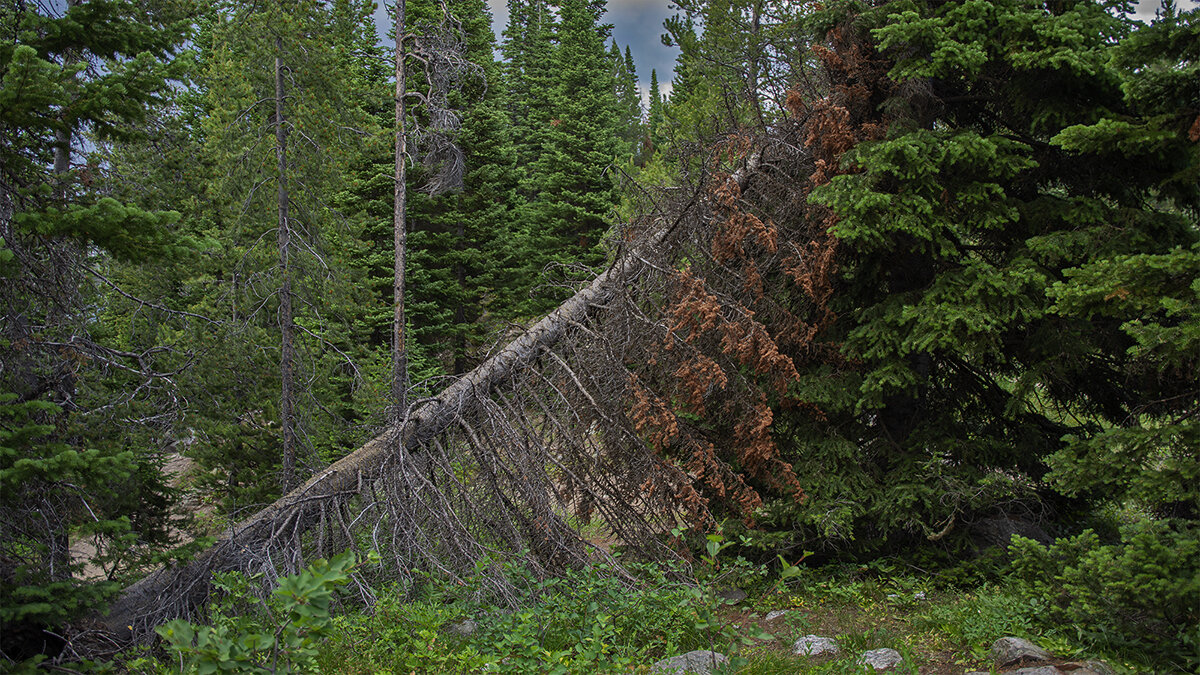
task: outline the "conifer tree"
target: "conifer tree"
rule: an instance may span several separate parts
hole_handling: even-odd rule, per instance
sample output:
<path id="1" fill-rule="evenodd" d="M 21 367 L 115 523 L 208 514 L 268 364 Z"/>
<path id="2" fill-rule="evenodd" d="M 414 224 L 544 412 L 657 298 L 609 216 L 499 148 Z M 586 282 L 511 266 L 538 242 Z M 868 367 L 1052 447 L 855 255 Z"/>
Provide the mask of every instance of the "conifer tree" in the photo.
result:
<path id="1" fill-rule="evenodd" d="M 249 9 L 236 6 L 213 27 L 213 53 L 207 74 L 211 114 L 207 122 L 210 147 L 219 166 L 227 167 L 227 178 L 214 188 L 237 206 L 224 217 L 233 228 L 232 239 L 245 246 L 240 263 L 245 269 L 243 293 L 252 307 L 245 320 L 265 329 L 263 306 L 274 308 L 278 318 L 280 393 L 277 406 L 262 423 L 279 420 L 283 451 L 281 484 L 285 489 L 297 480 L 295 464 L 305 446 L 310 460 L 317 460 L 311 441 L 311 423 L 301 419 L 296 406 L 300 396 L 312 401 L 313 390 L 299 390 L 299 367 L 312 374 L 316 362 L 311 355 L 331 345 L 321 334 L 326 320 L 335 319 L 319 292 L 341 269 L 330 257 L 339 254 L 325 246 L 326 233 L 339 223 L 324 194 L 335 191 L 344 178 L 354 140 L 365 133 L 370 120 L 359 107 L 363 100 L 350 61 L 337 52 L 348 40 L 331 36 L 329 27 L 338 25 L 336 7 L 309 2 L 276 2 Z M 261 246 L 266 234 L 274 234 L 277 245 L 274 265 L 269 263 Z M 309 359 L 300 364 L 300 341 L 308 341 Z M 269 205 L 265 200 L 267 188 L 273 193 Z M 359 21 L 368 14 L 359 6 Z M 270 147 L 269 159 L 262 151 Z"/>
<path id="2" fill-rule="evenodd" d="M 461 189 L 424 201 L 419 228 L 414 232 L 413 275 L 421 280 L 412 289 L 416 334 L 428 348 L 442 351 L 449 371 L 458 374 L 467 370 L 474 352 L 489 331 L 484 312 L 497 312 L 499 304 L 510 302 L 511 267 L 510 206 L 516 196 L 515 153 L 508 126 L 506 86 L 499 65 L 494 60 L 495 41 L 485 4 L 477 0 L 460 0 L 449 7 L 459 22 L 465 42 L 465 57 L 476 68 L 451 98 L 451 105 L 460 112 L 462 121 L 455 140 L 462 152 L 465 167 Z"/>
<path id="3" fill-rule="evenodd" d="M 765 127 L 784 108 L 788 89 L 799 83 L 808 84 L 812 71 L 809 33 L 800 26 L 808 7 L 798 3 L 773 0 L 685 0 L 674 4 L 683 12 L 666 20 L 664 42 L 682 50 L 676 62 L 669 118 L 673 127 L 690 139 L 706 140 L 731 127 Z"/>
<path id="4" fill-rule="evenodd" d="M 542 153 L 545 140 L 556 113 L 551 95 L 557 85 L 558 78 L 553 57 L 557 36 L 557 24 L 546 0 L 511 0 L 510 5 L 510 16 L 501 50 L 507 59 L 504 71 L 509 90 L 508 107 L 520 166 L 530 166 Z M 537 196 L 531 182 L 524 180 L 520 190 L 521 197 L 528 202 Z"/>
<path id="5" fill-rule="evenodd" d="M 531 279 L 546 271 L 561 275 L 562 270 L 577 264 L 594 265 L 602 258 L 598 245 L 616 201 L 614 182 L 608 171 L 617 151 L 618 108 L 610 61 L 604 47 L 608 29 L 598 24 L 597 11 L 581 0 L 567 0 L 561 4 L 558 43 L 551 55 L 553 84 L 544 97 L 549 118 L 539 134 L 541 143 L 523 183 L 523 193 L 529 201 L 521 207 L 526 249 L 532 252 L 526 272 Z M 530 301 L 523 310 L 537 314 L 556 305 L 564 293 L 553 290 Z"/>
<path id="6" fill-rule="evenodd" d="M 0 102 L 0 654 L 21 659 L 20 642 L 27 636 L 40 641 L 40 629 L 79 615 L 106 597 L 114 584 L 79 580 L 69 549 L 73 537 L 93 536 L 112 575 L 122 574 L 114 562 L 165 517 L 157 464 L 136 446 L 102 437 L 112 417 L 129 413 L 131 427 L 158 396 L 164 361 L 155 335 L 134 350 L 109 336 L 94 305 L 107 260 L 136 261 L 170 254 L 178 243 L 169 231 L 178 214 L 131 206 L 94 188 L 102 168 L 83 155 L 89 145 L 138 135 L 136 125 L 167 98 L 179 69 L 173 60 L 187 29 L 177 8 L 169 3 L 112 2 L 68 3 L 53 10 L 36 3 L 8 3 L 0 10 Z M 147 436 L 131 429 L 133 440 Z"/>
<path id="7" fill-rule="evenodd" d="M 646 126 L 646 136 L 652 150 L 658 147 L 663 143 L 662 128 L 665 121 L 664 112 L 664 100 L 657 77 L 656 70 L 652 68 L 650 83 L 649 101 Z"/>
<path id="8" fill-rule="evenodd" d="M 613 78 L 617 103 L 617 113 L 618 135 L 620 139 L 618 154 L 620 159 L 628 158 L 636 149 L 636 144 L 642 134 L 642 109 L 640 95 L 638 91 L 636 70 L 631 51 L 627 45 L 623 55 L 614 40 L 610 50 L 610 57 L 614 65 Z"/>

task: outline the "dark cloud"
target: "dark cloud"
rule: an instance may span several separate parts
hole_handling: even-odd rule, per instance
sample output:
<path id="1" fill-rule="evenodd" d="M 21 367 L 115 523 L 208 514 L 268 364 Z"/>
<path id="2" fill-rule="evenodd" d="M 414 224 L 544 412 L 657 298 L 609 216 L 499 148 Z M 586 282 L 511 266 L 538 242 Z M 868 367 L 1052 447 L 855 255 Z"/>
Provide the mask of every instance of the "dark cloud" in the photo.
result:
<path id="1" fill-rule="evenodd" d="M 661 41 L 664 19 L 676 13 L 665 0 L 644 1 L 634 0 L 615 0 L 609 3 L 606 20 L 613 24 L 613 37 L 622 48 L 629 46 L 635 61 L 640 81 L 648 87 L 651 69 L 656 69 L 659 84 L 669 83 L 672 79 L 675 60 L 679 52 L 678 48 L 664 46 Z"/>

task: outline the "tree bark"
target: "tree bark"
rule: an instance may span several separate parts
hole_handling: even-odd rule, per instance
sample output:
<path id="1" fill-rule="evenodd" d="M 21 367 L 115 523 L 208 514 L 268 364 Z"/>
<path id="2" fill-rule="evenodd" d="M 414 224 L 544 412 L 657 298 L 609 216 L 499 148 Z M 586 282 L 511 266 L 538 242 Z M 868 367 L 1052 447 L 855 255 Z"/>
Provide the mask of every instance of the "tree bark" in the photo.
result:
<path id="1" fill-rule="evenodd" d="M 278 202 L 277 236 L 281 282 L 279 292 L 279 311 L 278 318 L 281 334 L 281 359 L 280 363 L 281 393 L 280 409 L 282 437 L 282 484 L 285 494 L 296 486 L 296 450 L 294 372 L 295 350 L 290 259 L 291 235 L 289 216 L 289 197 L 287 181 L 287 134 L 284 115 L 284 69 L 282 61 L 282 38 L 277 37 L 275 43 L 276 50 L 275 65 L 275 112 Z"/>
<path id="2" fill-rule="evenodd" d="M 454 351 L 453 362 L 453 374 L 457 376 L 466 372 L 466 339 L 464 325 L 466 321 L 465 299 L 460 295 L 456 303 L 454 314 L 454 319 L 456 330 L 453 347 Z M 465 229 L 461 217 L 457 224 L 455 246 L 460 256 L 455 265 L 455 276 L 461 293 L 466 283 L 466 267 L 461 258 L 464 249 Z"/>
<path id="3" fill-rule="evenodd" d="M 394 199 L 394 275 L 393 298 L 394 306 L 392 360 L 392 396 L 396 419 L 402 419 L 407 410 L 408 370 L 405 334 L 404 302 L 405 298 L 406 236 L 406 152 L 405 105 L 406 85 L 405 0 L 395 0 L 395 116 L 396 136 L 395 140 Z"/>

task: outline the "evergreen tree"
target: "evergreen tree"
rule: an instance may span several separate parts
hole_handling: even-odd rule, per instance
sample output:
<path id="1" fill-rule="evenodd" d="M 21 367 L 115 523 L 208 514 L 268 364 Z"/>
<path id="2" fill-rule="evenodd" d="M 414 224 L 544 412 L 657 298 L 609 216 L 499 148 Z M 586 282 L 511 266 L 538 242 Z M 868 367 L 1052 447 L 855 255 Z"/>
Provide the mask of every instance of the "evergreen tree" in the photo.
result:
<path id="1" fill-rule="evenodd" d="M 801 28 L 800 21 L 808 12 L 807 6 L 798 3 L 769 0 L 686 0 L 674 4 L 683 12 L 666 20 L 664 43 L 681 49 L 676 64 L 668 117 L 683 139 L 708 140 L 732 128 L 766 128 L 784 109 L 788 90 L 809 80 L 812 56 L 809 33 Z"/>
<path id="2" fill-rule="evenodd" d="M 1150 508 L 1194 518 L 1197 493 L 1181 479 L 1199 466 L 1187 447 L 1199 395 L 1195 378 L 1169 376 L 1198 366 L 1176 348 L 1190 348 L 1198 225 L 1197 148 L 1187 137 L 1196 107 L 1195 93 L 1180 85 L 1196 67 L 1181 51 L 1138 49 L 1138 44 L 1181 45 L 1194 25 L 1131 30 L 1101 4 L 1084 1 L 1042 8 L 1017 2 L 908 4 L 868 9 L 847 5 L 824 16 L 838 19 L 825 58 L 835 82 L 854 81 L 826 103 L 793 102 L 792 113 L 823 130 L 807 137 L 818 162 L 812 199 L 831 210 L 824 219 L 839 268 L 828 306 L 837 318 L 820 333 L 813 354 L 834 346 L 844 361 L 820 359 L 800 374 L 798 392 L 823 415 L 787 417 L 787 431 L 810 473 L 806 505 L 779 514 L 808 532 L 837 530 L 879 547 L 919 536 L 936 538 L 1015 499 L 1069 523 L 1105 497 L 1134 497 Z M 854 495 L 855 507 L 832 520 L 829 509 Z M 813 289 L 811 272 L 797 275 Z"/>
<path id="3" fill-rule="evenodd" d="M 448 370 L 459 375 L 470 367 L 473 354 L 486 338 L 492 324 L 487 321 L 487 312 L 496 312 L 496 304 L 512 302 L 508 295 L 511 275 L 510 205 L 516 196 L 515 151 L 508 128 L 506 87 L 499 65 L 494 60 L 495 42 L 486 5 L 479 0 L 460 0 L 449 6 L 461 27 L 466 43 L 465 58 L 479 69 L 451 98 L 451 105 L 461 113 L 462 123 L 455 140 L 462 152 L 465 167 L 461 189 L 426 201 L 419 230 L 414 231 L 414 283 L 412 292 L 416 333 L 428 349 L 442 352 Z"/>
<path id="4" fill-rule="evenodd" d="M 552 115 L 539 135 L 541 144 L 522 185 L 529 201 L 521 208 L 526 250 L 530 252 L 527 276 L 532 279 L 545 270 L 561 275 L 561 270 L 577 264 L 594 265 L 602 258 L 598 245 L 616 201 L 614 182 L 608 171 L 617 151 L 617 103 L 610 62 L 604 48 L 608 28 L 597 24 L 597 11 L 581 0 L 567 0 L 560 5 L 560 28 L 549 70 L 557 75 L 551 88 L 546 91 L 547 111 Z M 522 310 L 534 314 L 553 308 L 566 294 L 554 290 L 530 301 Z"/>
<path id="5" fill-rule="evenodd" d="M 0 140 L 0 428 L 0 653 L 19 659 L 24 639 L 40 640 L 40 629 L 78 615 L 106 597 L 115 584 L 80 580 L 69 550 L 72 538 L 94 537 L 107 572 L 120 576 L 119 561 L 139 539 L 149 542 L 167 514 L 157 463 L 137 445 L 152 434 L 132 427 L 127 441 L 113 442 L 114 418 L 134 427 L 170 391 L 160 386 L 168 358 L 149 335 L 135 345 L 111 341 L 95 305 L 103 267 L 113 258 L 131 261 L 172 254 L 177 244 L 169 228 L 178 215 L 127 205 L 93 188 L 102 168 L 80 155 L 86 146 L 134 136 L 149 110 L 162 103 L 180 71 L 173 59 L 186 31 L 178 8 L 168 3 L 90 2 L 72 2 L 52 13 L 39 4 L 6 4 L 0 15 Z"/>
<path id="6" fill-rule="evenodd" d="M 214 27 L 206 80 L 211 112 L 206 121 L 209 151 L 222 172 L 213 192 L 233 207 L 222 216 L 227 232 L 222 234 L 235 258 L 231 279 L 235 319 L 250 332 L 252 344 L 262 344 L 263 331 L 278 330 L 278 365 L 258 372 L 275 372 L 281 385 L 279 396 L 256 397 L 255 401 L 275 403 L 243 414 L 240 423 L 269 435 L 277 423 L 283 447 L 280 484 L 286 489 L 298 480 L 295 464 L 303 453 L 307 462 L 320 461 L 311 410 L 329 410 L 312 386 L 301 388 L 299 382 L 318 383 L 318 355 L 336 347 L 325 334 L 330 325 L 349 321 L 336 313 L 328 300 L 341 294 L 336 289 L 348 281 L 340 255 L 349 247 L 336 250 L 326 245 L 329 234 L 343 222 L 324 195 L 336 191 L 346 176 L 355 138 L 369 136 L 370 119 L 359 106 L 370 98 L 363 94 L 361 71 L 346 51 L 355 38 L 330 34 L 331 25 L 362 26 L 370 15 L 367 5 L 300 3 L 269 3 L 252 9 L 232 6 Z M 257 472 L 276 466 L 265 458 L 256 470 L 238 478 L 260 489 L 263 483 Z M 268 254 L 264 244 L 270 234 L 276 242 L 274 254 Z M 350 16 L 338 18 L 338 10 L 350 11 Z M 298 408 L 301 397 L 310 404 Z"/>
<path id="7" fill-rule="evenodd" d="M 557 36 L 557 24 L 546 0 L 511 0 L 510 5 L 510 17 L 502 49 L 506 59 L 505 75 L 509 90 L 508 107 L 520 166 L 529 167 L 541 154 L 553 120 L 557 114 L 551 95 L 557 85 L 558 78 L 553 57 Z M 521 182 L 520 196 L 528 202 L 536 197 L 536 191 L 528 179 Z"/>
<path id="8" fill-rule="evenodd" d="M 627 45 L 623 55 L 614 40 L 610 50 L 610 58 L 614 64 L 613 77 L 617 102 L 617 118 L 619 143 L 618 158 L 624 159 L 632 155 L 636 150 L 636 145 L 643 132 L 641 98 L 637 88 L 637 77 L 631 51 Z"/>
<path id="9" fill-rule="evenodd" d="M 664 112 L 664 99 L 661 93 L 656 71 L 652 69 L 650 81 L 649 103 L 646 127 L 646 136 L 652 149 L 660 146 L 663 142 L 662 128 L 665 121 Z"/>

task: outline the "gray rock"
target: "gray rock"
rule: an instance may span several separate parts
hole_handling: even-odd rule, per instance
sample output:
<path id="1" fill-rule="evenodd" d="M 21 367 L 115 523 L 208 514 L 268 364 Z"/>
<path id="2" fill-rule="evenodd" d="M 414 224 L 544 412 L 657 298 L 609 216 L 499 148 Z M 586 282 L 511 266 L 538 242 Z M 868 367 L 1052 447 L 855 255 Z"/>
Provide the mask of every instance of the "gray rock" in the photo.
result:
<path id="1" fill-rule="evenodd" d="M 736 604 L 746 599 L 747 597 L 747 593 L 738 588 L 730 587 L 717 590 L 717 595 L 723 599 L 729 604 Z"/>
<path id="2" fill-rule="evenodd" d="M 1029 661 L 1045 661 L 1051 658 L 1051 654 L 1045 650 L 1030 642 L 1021 638 L 1013 637 L 1004 637 L 995 641 L 991 648 L 991 655 L 995 663 L 1001 667 L 1020 662 Z"/>
<path id="3" fill-rule="evenodd" d="M 770 622 L 782 617 L 786 615 L 789 612 L 786 610 L 774 610 L 769 612 L 764 619 L 765 622 Z"/>
<path id="4" fill-rule="evenodd" d="M 669 675 L 683 675 L 688 672 L 698 675 L 709 675 L 713 669 L 729 663 L 728 657 L 717 652 L 702 650 L 698 650 L 659 661 L 650 668 L 652 673 L 663 673 Z"/>
<path id="5" fill-rule="evenodd" d="M 825 654 L 835 654 L 841 651 L 835 640 L 830 638 L 813 635 L 807 635 L 798 639 L 794 644 L 792 650 L 794 654 L 806 656 L 815 656 Z"/>
<path id="6" fill-rule="evenodd" d="M 1084 662 L 1069 664 L 1075 668 L 1071 671 L 1071 675 L 1115 675 L 1116 671 L 1106 662 L 1097 660 L 1084 661 Z"/>
<path id="7" fill-rule="evenodd" d="M 1091 675 L 1091 670 L 1071 670 L 1067 674 L 1051 665 L 1038 665 L 1038 668 L 1020 668 L 1008 671 L 1005 675 Z M 968 675 L 991 675 L 985 670 L 972 670 Z M 1109 675 L 1115 675 L 1110 672 Z"/>
<path id="8" fill-rule="evenodd" d="M 472 619 L 468 619 L 443 626 L 443 631 L 447 634 L 462 637 L 469 637 L 475 633 L 478 629 L 477 623 Z"/>
<path id="9" fill-rule="evenodd" d="M 903 661 L 903 658 L 899 652 L 890 648 L 882 648 L 864 652 L 858 659 L 858 664 L 871 666 L 874 670 L 885 670 L 894 667 Z"/>
<path id="10" fill-rule="evenodd" d="M 1037 541 L 1043 544 L 1053 543 L 1053 539 L 1038 525 L 1030 521 L 1019 518 L 1000 517 L 983 519 L 975 522 L 970 528 L 970 536 L 977 549 L 981 550 L 992 547 L 999 547 L 1005 550 L 1010 545 L 1012 536 L 1017 535 Z"/>

